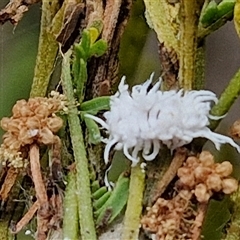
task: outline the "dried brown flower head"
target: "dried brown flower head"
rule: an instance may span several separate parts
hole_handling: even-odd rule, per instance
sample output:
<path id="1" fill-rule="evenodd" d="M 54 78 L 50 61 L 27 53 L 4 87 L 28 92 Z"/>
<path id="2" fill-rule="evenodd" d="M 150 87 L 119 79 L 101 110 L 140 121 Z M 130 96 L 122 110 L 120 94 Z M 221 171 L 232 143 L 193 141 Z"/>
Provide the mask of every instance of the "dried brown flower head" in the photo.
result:
<path id="1" fill-rule="evenodd" d="M 178 175 L 179 179 L 179 183 L 183 188 L 187 188 L 194 192 L 196 197 L 199 202 L 207 202 L 214 192 L 218 192 L 222 191 L 226 194 L 229 194 L 237 190 L 238 184 L 237 180 L 231 177 L 229 177 L 233 170 L 232 164 L 227 161 L 220 163 L 214 163 L 214 158 L 211 153 L 207 151 L 203 151 L 198 157 L 189 157 L 186 161 L 183 167 L 179 168 L 177 175 Z"/>
<path id="2" fill-rule="evenodd" d="M 213 155 L 207 151 L 203 151 L 198 157 L 192 156 L 187 158 L 187 159 L 183 166 L 179 169 L 177 174 L 179 179 L 175 184 L 174 197 L 167 200 L 159 197 L 156 202 L 152 207 L 148 207 L 146 215 L 142 217 L 141 223 L 144 230 L 150 235 L 151 239 L 159 240 L 172 239 L 180 240 L 199 239 L 205 212 L 207 207 L 207 203 L 214 192 L 222 192 L 226 194 L 229 194 L 237 190 L 238 183 L 234 178 L 229 177 L 232 172 L 233 168 L 230 162 L 226 161 L 221 163 L 215 163 Z"/>
<path id="3" fill-rule="evenodd" d="M 49 98 L 35 97 L 37 98 L 30 98 L 28 101 L 24 100 L 20 100 L 16 102 L 12 109 L 13 115 L 9 118 L 5 117 L 0 121 L 1 126 L 6 132 L 3 136 L 3 143 L 0 149 L 0 157 L 3 165 L 13 166 L 17 168 L 25 166 L 26 161 L 22 159 L 21 151 L 24 146 L 29 145 L 35 143 L 48 145 L 54 143 L 56 139 L 55 133 L 62 127 L 63 121 L 60 117 L 56 116 L 56 113 L 63 110 L 66 110 L 66 101 L 64 96 L 56 92 L 51 92 L 51 97 Z"/>
<path id="4" fill-rule="evenodd" d="M 162 198 L 158 198 L 156 202 L 151 208 L 147 208 L 147 214 L 142 218 L 141 222 L 143 229 L 150 233 L 153 233 L 154 237 L 153 239 L 190 239 L 191 233 L 190 229 L 185 230 L 187 221 L 193 223 L 196 214 L 193 208 L 189 206 L 191 196 L 192 196 L 191 192 L 187 190 L 182 190 L 174 197 L 170 200 L 166 200 Z"/>

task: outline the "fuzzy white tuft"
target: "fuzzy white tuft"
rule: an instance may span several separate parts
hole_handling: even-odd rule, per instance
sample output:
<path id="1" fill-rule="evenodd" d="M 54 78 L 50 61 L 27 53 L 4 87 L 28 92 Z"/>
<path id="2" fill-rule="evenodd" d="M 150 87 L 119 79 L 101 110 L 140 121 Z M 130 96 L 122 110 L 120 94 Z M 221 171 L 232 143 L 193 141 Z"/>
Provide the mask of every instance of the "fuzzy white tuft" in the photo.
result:
<path id="1" fill-rule="evenodd" d="M 228 143 L 234 147 L 240 152 L 240 147 L 230 138 L 213 132 L 208 128 L 209 122 L 209 118 L 215 118 L 209 114 L 212 102 L 217 102 L 217 97 L 213 92 L 204 90 L 196 91 L 177 91 L 173 90 L 169 91 L 159 91 L 160 82 L 156 83 L 151 89 L 150 84 L 152 83 L 153 73 L 149 79 L 141 85 L 137 85 L 132 88 L 131 93 L 127 84 L 125 84 L 125 77 L 123 77 L 119 85 L 117 94 L 111 96 L 110 105 L 110 111 L 104 112 L 105 121 L 97 117 L 87 114 L 86 117 L 92 118 L 106 129 L 110 137 L 106 141 L 106 147 L 104 153 L 104 159 L 107 164 L 110 150 L 114 147 L 118 150 L 122 149 L 126 157 L 131 160 L 133 166 L 139 162 L 138 153 L 142 150 L 142 155 L 145 160 L 149 161 L 154 159 L 158 153 L 162 143 L 166 145 L 172 150 L 187 144 L 191 142 L 194 138 L 201 137 L 211 140 L 219 150 L 221 144 Z"/>

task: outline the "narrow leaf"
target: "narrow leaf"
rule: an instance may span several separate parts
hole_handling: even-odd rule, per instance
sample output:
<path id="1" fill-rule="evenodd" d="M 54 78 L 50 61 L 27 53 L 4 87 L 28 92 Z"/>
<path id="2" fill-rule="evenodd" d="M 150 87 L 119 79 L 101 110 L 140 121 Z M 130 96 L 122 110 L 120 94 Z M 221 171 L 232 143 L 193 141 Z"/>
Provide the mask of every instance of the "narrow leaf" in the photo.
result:
<path id="1" fill-rule="evenodd" d="M 89 59 L 89 53 L 88 55 L 90 48 L 91 43 L 90 36 L 88 30 L 83 30 L 82 34 L 82 38 L 80 44 L 84 50 L 86 54 L 87 58 L 85 60 L 84 58 L 85 62 L 87 59 L 88 57 Z"/>
<path id="2" fill-rule="evenodd" d="M 98 199 L 103 196 L 107 191 L 108 193 L 107 187 L 102 187 L 100 188 L 95 192 L 92 194 L 92 198 L 96 200 L 97 199 Z"/>
<path id="3" fill-rule="evenodd" d="M 236 1 L 237 0 L 223 0 L 223 1 L 219 3 L 217 7 L 218 11 L 218 18 L 223 17 L 225 15 L 231 13 L 229 12 L 233 12 Z"/>
<path id="4" fill-rule="evenodd" d="M 94 56 L 99 57 L 103 55 L 106 51 L 107 49 L 107 45 L 106 41 L 105 41 L 101 39 L 99 40 L 92 45 L 89 51 L 89 56 Z"/>
<path id="5" fill-rule="evenodd" d="M 84 90 L 87 79 L 87 63 L 82 59 L 80 59 L 79 64 L 79 72 L 78 76 L 74 76 L 76 88 L 76 94 L 80 103 L 81 103 L 84 97 Z"/>
<path id="6" fill-rule="evenodd" d="M 103 207 L 96 212 L 97 217 L 96 224 L 97 226 L 101 226 L 104 224 L 108 224 L 112 222 L 120 213 L 126 205 L 129 193 L 129 178 L 125 177 L 122 173 L 119 178 L 113 191 L 111 195 L 107 201 L 103 206 Z M 108 216 L 107 220 L 106 216 Z"/>
<path id="7" fill-rule="evenodd" d="M 101 96 L 103 97 L 98 97 L 88 101 L 82 103 L 80 107 L 80 111 L 83 111 L 93 115 L 95 115 L 100 111 L 105 110 L 109 110 L 110 108 L 110 97 L 108 96 Z"/>
<path id="8" fill-rule="evenodd" d="M 109 191 L 107 192 L 98 199 L 94 201 L 93 206 L 93 208 L 97 210 L 98 209 L 99 209 L 104 205 L 111 195 L 111 192 Z"/>
<path id="9" fill-rule="evenodd" d="M 205 27 L 206 27 L 210 25 L 214 22 L 215 22 L 217 18 L 217 14 L 218 10 L 217 7 L 217 3 L 215 1 L 211 1 L 207 6 L 204 11 L 200 20 L 200 21 L 204 28 Z"/>
<path id="10" fill-rule="evenodd" d="M 89 137 L 89 142 L 93 144 L 97 144 L 101 142 L 101 136 L 99 128 L 96 122 L 92 119 L 88 118 L 84 118 L 85 123 L 88 131 Z"/>

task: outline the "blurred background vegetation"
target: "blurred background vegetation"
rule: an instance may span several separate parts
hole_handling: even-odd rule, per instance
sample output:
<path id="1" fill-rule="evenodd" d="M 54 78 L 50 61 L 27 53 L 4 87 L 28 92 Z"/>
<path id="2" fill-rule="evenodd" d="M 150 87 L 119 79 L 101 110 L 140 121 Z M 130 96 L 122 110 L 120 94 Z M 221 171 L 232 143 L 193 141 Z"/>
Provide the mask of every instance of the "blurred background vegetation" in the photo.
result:
<path id="1" fill-rule="evenodd" d="M 14 28 L 9 22 L 0 27 L 0 119 L 4 116 L 8 116 L 14 103 L 19 99 L 28 97 L 33 76 L 33 72 L 35 64 L 35 60 L 37 52 L 38 41 L 40 21 L 40 5 L 38 4 L 31 7 L 30 11 L 23 17 L 18 26 Z M 5 0 L 0 0 L 0 10 L 10 1 Z"/>

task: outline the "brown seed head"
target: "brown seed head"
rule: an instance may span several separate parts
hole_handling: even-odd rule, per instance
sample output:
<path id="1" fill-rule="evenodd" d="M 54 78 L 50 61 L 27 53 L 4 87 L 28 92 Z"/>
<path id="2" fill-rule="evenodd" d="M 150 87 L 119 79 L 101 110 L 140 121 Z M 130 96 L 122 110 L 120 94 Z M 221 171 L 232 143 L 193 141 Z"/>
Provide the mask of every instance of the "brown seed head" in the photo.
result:
<path id="1" fill-rule="evenodd" d="M 210 196 L 210 194 L 206 185 L 202 183 L 201 183 L 197 185 L 194 192 L 196 197 L 199 202 L 204 203 L 202 202 L 207 202 L 209 200 Z"/>
<path id="2" fill-rule="evenodd" d="M 226 178 L 228 179 L 224 179 L 222 182 L 223 191 L 222 189 L 222 191 L 226 194 L 230 194 L 236 191 L 238 187 L 238 183 L 236 179 L 230 178 Z"/>
<path id="3" fill-rule="evenodd" d="M 2 153 L 0 156 L 3 162 L 8 162 L 8 165 L 18 166 L 22 165 L 18 163 L 22 157 L 18 154 L 24 146 L 27 146 L 33 143 L 44 144 L 48 145 L 53 144 L 56 140 L 54 134 L 62 127 L 63 123 L 62 119 L 55 114 L 66 106 L 66 100 L 64 96 L 58 93 L 54 93 L 52 98 L 45 98 L 39 97 L 35 98 L 31 98 L 27 101 L 25 100 L 21 100 L 17 101 L 12 110 L 13 116 L 9 118 L 3 118 L 0 123 L 2 128 L 7 132 L 3 135 Z M 8 156 L 15 156 L 15 159 L 11 157 Z M 10 162 L 14 162 L 13 164 Z"/>
<path id="4" fill-rule="evenodd" d="M 221 176 L 222 177 L 226 177 L 230 175 L 232 173 L 233 169 L 232 165 L 229 161 L 225 161 L 219 164 L 216 164 L 215 172 Z"/>

